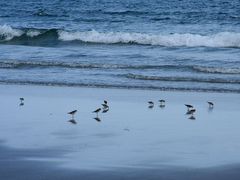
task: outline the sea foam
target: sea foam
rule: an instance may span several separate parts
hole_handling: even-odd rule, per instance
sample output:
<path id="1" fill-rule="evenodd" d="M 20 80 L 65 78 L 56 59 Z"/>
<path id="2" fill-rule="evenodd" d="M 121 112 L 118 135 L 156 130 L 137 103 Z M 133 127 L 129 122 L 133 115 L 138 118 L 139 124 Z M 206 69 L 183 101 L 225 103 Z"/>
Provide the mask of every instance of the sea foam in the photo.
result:
<path id="1" fill-rule="evenodd" d="M 74 32 L 60 31 L 58 32 L 59 40 L 66 41 L 72 41 L 76 40 L 84 42 L 97 43 L 113 44 L 118 43 L 129 44 L 152 45 L 164 46 L 171 47 L 177 46 L 196 47 L 200 46 L 209 47 L 231 47 L 240 48 L 240 33 L 228 32 L 221 32 L 216 34 L 208 35 L 193 34 L 189 33 L 181 34 L 177 33 L 173 34 L 153 34 L 139 33 L 117 32 L 99 32 L 95 30 L 90 31 L 80 32 Z"/>
<path id="2" fill-rule="evenodd" d="M 224 47 L 228 48 L 231 47 L 236 48 L 240 48 L 240 33 L 234 32 L 221 32 L 213 34 L 204 35 L 200 34 L 188 33 L 181 33 L 167 34 L 157 33 L 153 34 L 149 33 L 120 32 L 100 32 L 95 30 L 87 31 L 74 31 L 72 32 L 63 30 L 53 29 L 21 29 L 13 28 L 7 25 L 2 25 L 0 28 L 0 41 L 11 41 L 14 37 L 18 37 L 19 40 L 23 39 L 27 36 L 32 38 L 42 36 L 37 40 L 41 40 L 41 38 L 48 38 L 52 41 L 52 36 L 57 41 L 79 41 L 85 43 L 92 43 L 115 44 L 119 43 L 122 44 L 128 44 L 151 45 L 155 46 L 176 47 L 181 47 L 179 46 L 188 47 Z M 50 34 L 47 32 L 53 32 Z"/>
<path id="3" fill-rule="evenodd" d="M 39 35 L 42 33 L 40 31 L 36 30 L 30 30 L 25 34 L 30 37 L 34 37 Z"/>
<path id="4" fill-rule="evenodd" d="M 210 67 L 198 66 L 194 66 L 193 69 L 198 71 L 200 72 L 209 73 L 213 73 L 228 74 L 240 74 L 240 68 L 228 68 L 214 67 Z"/>
<path id="5" fill-rule="evenodd" d="M 18 29 L 14 29 L 10 26 L 6 25 L 2 25 L 4 26 L 0 26 L 0 40 L 3 40 L 8 41 L 15 37 L 18 37 L 22 35 L 23 34 L 25 33 L 23 31 Z"/>

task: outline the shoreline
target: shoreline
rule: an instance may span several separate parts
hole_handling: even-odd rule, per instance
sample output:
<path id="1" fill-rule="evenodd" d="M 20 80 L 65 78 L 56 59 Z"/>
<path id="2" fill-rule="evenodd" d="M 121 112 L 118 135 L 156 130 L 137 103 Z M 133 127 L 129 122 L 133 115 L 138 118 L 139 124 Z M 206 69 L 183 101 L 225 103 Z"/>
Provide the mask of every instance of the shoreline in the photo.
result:
<path id="1" fill-rule="evenodd" d="M 36 178 L 43 179 L 61 178 L 66 179 L 68 175 L 73 178 L 80 177 L 90 179 L 99 179 L 99 177 L 111 179 L 130 179 L 134 178 L 143 179 L 157 179 L 161 178 L 172 179 L 211 179 L 220 173 L 219 179 L 234 175 L 233 179 L 240 177 L 238 172 L 240 160 L 237 155 L 240 145 L 238 136 L 239 100 L 240 94 L 228 93 L 181 92 L 117 89 L 66 87 L 31 86 L 9 85 L 0 85 L 0 96 L 4 105 L 0 110 L 0 137 L 4 146 L 0 147 L 1 165 L 10 164 L 5 168 L 0 170 L 3 179 L 14 179 L 21 175 L 22 170 L 26 172 L 25 177 L 29 172 L 29 167 L 35 172 L 44 174 Z M 91 112 L 100 106 L 104 100 L 108 100 L 110 108 L 109 112 L 99 114 L 100 122 L 94 121 L 96 115 Z M 191 103 L 197 108 L 196 119 L 192 121 L 186 113 L 185 103 Z M 76 125 L 67 122 L 71 117 L 66 113 L 75 109 L 79 110 L 75 116 L 77 123 Z M 213 110 L 208 110 L 207 100 L 214 100 L 215 106 Z M 166 107 L 162 108 L 156 102 L 160 99 L 166 99 Z M 147 108 L 149 99 L 156 103 L 152 109 Z M 19 97 L 25 97 L 24 106 L 19 106 Z M 50 172 L 57 172 L 61 170 L 61 175 L 56 174 L 52 176 Z M 30 172 L 29 179 L 35 178 Z"/>
<path id="2" fill-rule="evenodd" d="M 83 85 L 77 84 L 69 84 L 67 85 L 63 83 L 55 84 L 53 86 L 53 83 L 41 83 L 35 82 L 37 83 L 32 82 L 28 83 L 22 82 L 24 83 L 18 82 L 7 82 L 9 83 L 4 82 L 0 82 L 1 87 L 2 86 L 6 85 L 7 86 L 30 86 L 49 87 L 53 87 L 74 88 L 83 88 L 102 89 L 129 90 L 136 90 L 149 91 L 176 92 L 188 92 L 193 93 L 191 92 L 202 93 L 225 93 L 240 94 L 240 90 L 226 90 L 228 89 L 222 90 L 204 89 L 198 89 L 178 88 L 169 88 L 161 87 L 163 88 L 155 87 L 129 87 L 125 86 L 99 85 L 91 85 L 81 84 Z"/>

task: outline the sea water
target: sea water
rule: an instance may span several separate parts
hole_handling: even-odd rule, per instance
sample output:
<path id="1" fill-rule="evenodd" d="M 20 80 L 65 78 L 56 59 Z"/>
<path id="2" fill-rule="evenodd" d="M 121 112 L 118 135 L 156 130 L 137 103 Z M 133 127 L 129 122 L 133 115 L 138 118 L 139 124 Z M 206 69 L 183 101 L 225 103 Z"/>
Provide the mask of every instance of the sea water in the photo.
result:
<path id="1" fill-rule="evenodd" d="M 0 0 L 0 82 L 4 84 L 31 84 L 55 86 L 81 86 L 148 89 L 169 90 L 208 91 L 223 92 L 240 92 L 240 0 L 229 1 L 225 0 L 203 0 L 199 1 L 177 0 L 166 1 L 158 0 L 75 0 L 71 1 L 63 0 L 42 0 L 38 1 L 26 0 L 12 0 L 6 1 Z"/>

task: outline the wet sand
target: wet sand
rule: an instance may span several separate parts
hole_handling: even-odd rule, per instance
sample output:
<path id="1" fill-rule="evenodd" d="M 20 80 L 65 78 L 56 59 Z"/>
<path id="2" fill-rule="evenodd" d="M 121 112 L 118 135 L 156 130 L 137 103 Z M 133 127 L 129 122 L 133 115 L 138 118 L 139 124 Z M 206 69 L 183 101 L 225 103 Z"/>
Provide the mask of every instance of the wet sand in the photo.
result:
<path id="1" fill-rule="evenodd" d="M 10 149 L 5 147 L 1 147 L 0 150 L 0 178 L 5 180 L 20 179 L 29 180 L 36 179 L 34 180 L 67 179 L 85 179 L 94 180 L 103 179 L 120 180 L 124 179 L 129 180 L 135 179 L 154 180 L 164 179 L 165 180 L 199 180 L 203 179 L 210 180 L 214 179 L 223 180 L 227 179 L 236 180 L 240 179 L 240 165 L 238 164 L 218 167 L 206 168 L 197 168 L 169 167 L 161 167 L 157 169 L 137 169 L 121 168 L 113 170 L 98 171 L 96 170 L 82 170 L 64 169 L 60 168 L 54 163 L 38 162 L 22 160 L 21 157 L 27 157 L 30 155 L 46 156 L 46 154 L 52 154 L 47 151 L 41 150 L 32 150 L 28 151 L 26 150 L 22 150 Z"/>
<path id="2" fill-rule="evenodd" d="M 239 121 L 240 109 L 239 105 L 240 95 L 227 93 L 172 92 L 137 90 L 80 88 L 3 85 L 0 88 L 2 104 L 0 111 L 0 137 L 1 141 L 0 152 L 0 179 L 7 179 L 131 179 L 240 179 L 239 166 L 240 158 L 238 154 L 240 148 Z M 107 113 L 99 113 L 100 122 L 95 120 L 95 114 L 91 112 L 102 105 L 103 100 L 108 100 L 110 109 Z M 186 115 L 186 104 L 193 104 L 196 108 L 195 120 L 189 119 L 189 115 Z M 67 121 L 72 117 L 66 113 L 75 109 L 79 110 L 75 116 L 76 124 L 72 124 Z M 166 99 L 166 106 L 161 108 L 158 103 L 158 99 Z M 211 99 L 215 104 L 214 109 L 209 109 L 207 103 Z M 155 101 L 154 108 L 148 108 L 148 101 Z M 24 97 L 24 106 L 19 106 L 19 97 Z"/>

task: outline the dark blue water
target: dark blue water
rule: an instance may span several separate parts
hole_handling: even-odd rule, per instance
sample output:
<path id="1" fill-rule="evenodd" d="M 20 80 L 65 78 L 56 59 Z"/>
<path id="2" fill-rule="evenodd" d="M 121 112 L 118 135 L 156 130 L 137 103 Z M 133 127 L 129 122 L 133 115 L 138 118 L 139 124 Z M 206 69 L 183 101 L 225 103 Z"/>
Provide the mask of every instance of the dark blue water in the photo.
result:
<path id="1" fill-rule="evenodd" d="M 0 83 L 53 85 L 129 88 L 172 90 L 185 90 L 231 92 L 240 92 L 240 0 L 229 1 L 225 0 L 203 0 L 199 1 L 177 0 L 166 1 L 158 0 L 84 0 L 80 1 L 54 0 L 50 1 L 46 0 L 35 1 L 29 0 L 12 0 L 6 1 L 0 0 Z"/>

